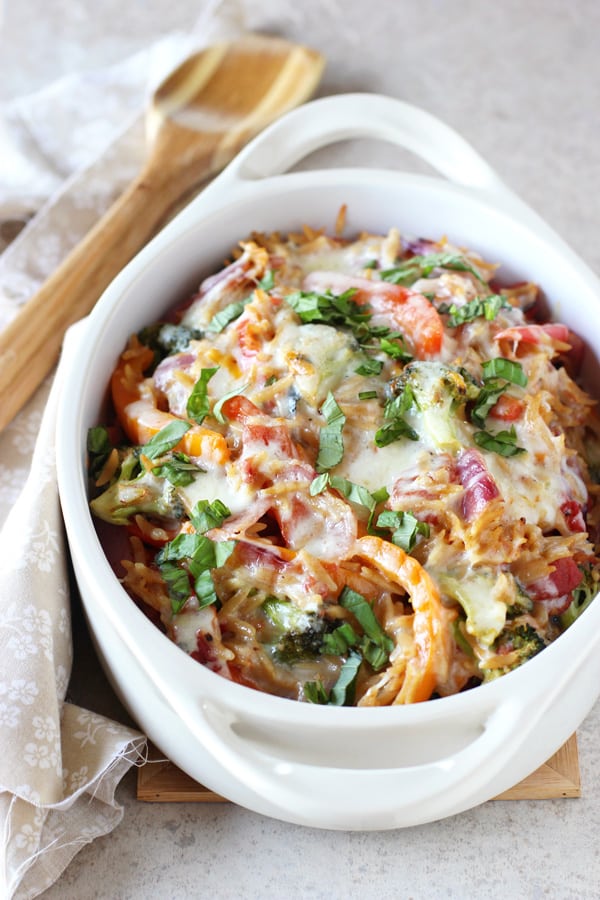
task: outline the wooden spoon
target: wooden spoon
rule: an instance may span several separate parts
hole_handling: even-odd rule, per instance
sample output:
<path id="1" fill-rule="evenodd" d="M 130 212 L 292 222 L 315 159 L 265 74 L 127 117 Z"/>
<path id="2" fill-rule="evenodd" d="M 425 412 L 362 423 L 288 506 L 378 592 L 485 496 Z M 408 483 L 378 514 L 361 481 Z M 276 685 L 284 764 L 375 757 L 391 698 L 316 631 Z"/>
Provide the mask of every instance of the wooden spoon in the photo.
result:
<path id="1" fill-rule="evenodd" d="M 14 417 L 56 363 L 66 328 L 88 314 L 108 284 L 164 223 L 170 210 L 197 185 L 223 168 L 248 141 L 275 118 L 311 97 L 324 68 L 324 57 L 309 49 L 280 39 L 251 34 L 239 40 L 220 44 L 195 54 L 174 71 L 156 91 L 147 118 L 152 143 L 148 161 L 136 179 L 0 335 L 0 431 Z"/>

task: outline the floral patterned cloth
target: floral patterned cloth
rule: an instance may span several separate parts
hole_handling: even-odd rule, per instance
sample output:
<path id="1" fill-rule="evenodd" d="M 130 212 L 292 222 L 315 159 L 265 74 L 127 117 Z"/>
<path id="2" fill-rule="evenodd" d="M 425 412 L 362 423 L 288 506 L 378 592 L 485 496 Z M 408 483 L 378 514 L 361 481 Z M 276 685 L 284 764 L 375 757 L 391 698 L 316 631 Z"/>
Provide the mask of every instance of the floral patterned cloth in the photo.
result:
<path id="1" fill-rule="evenodd" d="M 0 897 L 32 898 L 51 886 L 81 846 L 115 828 L 124 813 L 114 796 L 122 775 L 144 754 L 145 738 L 139 733 L 65 701 L 72 663 L 70 608 L 62 521 L 55 477 L 54 448 L 55 412 L 60 387 L 60 365 L 56 377 L 48 380 L 0 439 L 0 580 Z M 0 328 L 6 325 L 62 258 L 98 218 L 139 167 L 144 152 L 142 111 L 146 91 L 201 41 L 207 42 L 232 25 L 218 2 L 206 2 L 205 13 L 188 35 L 170 35 L 122 64 L 105 71 L 67 78 L 34 96 L 21 99 L 0 110 L 0 320 Z M 220 15 L 209 19 L 218 5 Z"/>

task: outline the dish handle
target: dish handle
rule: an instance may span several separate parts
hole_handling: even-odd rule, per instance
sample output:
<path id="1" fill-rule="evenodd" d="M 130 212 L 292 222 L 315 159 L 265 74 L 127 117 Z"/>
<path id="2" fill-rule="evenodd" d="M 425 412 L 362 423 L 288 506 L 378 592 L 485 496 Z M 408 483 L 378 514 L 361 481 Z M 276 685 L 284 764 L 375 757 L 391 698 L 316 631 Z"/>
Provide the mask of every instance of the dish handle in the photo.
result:
<path id="1" fill-rule="evenodd" d="M 356 138 L 377 139 L 397 145 L 415 154 L 452 182 L 490 195 L 510 213 L 545 234 L 546 238 L 565 244 L 549 226 L 506 185 L 495 171 L 468 142 L 449 126 L 428 112 L 404 101 L 383 95 L 364 93 L 348 93 L 317 99 L 294 110 L 277 120 L 252 140 L 190 206 L 200 204 L 203 208 L 217 206 L 233 196 L 241 196 L 263 179 L 283 174 L 312 152 L 336 142 Z"/>
<path id="2" fill-rule="evenodd" d="M 316 765 L 271 754 L 244 732 L 244 724 L 232 713 L 205 700 L 198 717 L 187 718 L 188 725 L 198 728 L 198 738 L 220 767 L 228 773 L 229 778 L 268 804 L 270 814 L 283 813 L 282 818 L 292 817 L 296 823 L 328 828 L 372 829 L 410 825 L 451 814 L 469 806 L 471 798 L 488 799 L 480 794 L 506 764 L 507 747 L 523 712 L 513 701 L 507 701 L 486 716 L 479 733 L 462 749 L 446 757 L 424 763 L 399 767 L 355 768 Z M 431 813 L 426 813 L 430 803 Z"/>

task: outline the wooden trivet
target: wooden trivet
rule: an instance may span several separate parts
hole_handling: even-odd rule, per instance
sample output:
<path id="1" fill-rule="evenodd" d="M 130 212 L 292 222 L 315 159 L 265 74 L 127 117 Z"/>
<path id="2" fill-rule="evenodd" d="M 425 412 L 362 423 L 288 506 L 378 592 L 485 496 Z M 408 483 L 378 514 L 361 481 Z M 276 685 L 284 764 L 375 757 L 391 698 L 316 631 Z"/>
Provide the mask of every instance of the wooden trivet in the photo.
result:
<path id="1" fill-rule="evenodd" d="M 498 800 L 522 800 L 564 798 L 573 798 L 581 796 L 581 788 L 576 735 L 573 736 L 542 766 L 518 784 L 494 798 Z M 184 773 L 172 763 L 164 760 L 164 756 L 150 744 L 147 762 L 138 769 L 137 790 L 137 799 L 146 802 L 227 802 L 225 798 L 211 791 Z"/>

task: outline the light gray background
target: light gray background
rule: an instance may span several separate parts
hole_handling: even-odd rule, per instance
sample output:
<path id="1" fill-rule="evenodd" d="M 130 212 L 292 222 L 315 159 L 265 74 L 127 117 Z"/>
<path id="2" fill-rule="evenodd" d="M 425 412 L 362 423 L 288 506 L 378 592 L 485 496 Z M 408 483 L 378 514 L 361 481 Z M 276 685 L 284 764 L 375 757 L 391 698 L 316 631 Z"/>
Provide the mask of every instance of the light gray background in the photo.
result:
<path id="1" fill-rule="evenodd" d="M 315 898 L 594 898 L 600 896 L 598 841 L 600 830 L 600 707 L 598 703 L 578 733 L 584 796 L 578 800 L 491 803 L 453 819 L 403 831 L 379 833 L 331 833 L 282 824 L 229 805 L 144 805 L 135 801 L 135 772 L 125 779 L 118 793 L 126 808 L 123 825 L 81 852 L 47 896 L 51 900 L 86 900 L 90 898 Z M 329 64 L 318 94 L 355 90 L 381 91 L 425 107 L 461 132 L 501 174 L 508 184 L 549 221 L 600 274 L 600 214 L 600 2 L 580 0 L 568 3 L 538 0 L 393 0 L 294 0 L 249 0 L 238 4 L 247 11 L 249 27 L 276 32 L 324 51 Z M 64 73 L 115 62 L 169 30 L 189 26 L 207 4 L 201 0 L 97 0 L 8 0 L 0 34 L 0 101 L 40 87 Z M 119 708 L 96 664 L 83 628 L 79 626 L 73 699 L 96 710 L 119 716 Z M 320 152 L 318 164 L 355 163 L 396 167 L 408 162 L 396 150 L 366 141 Z"/>

